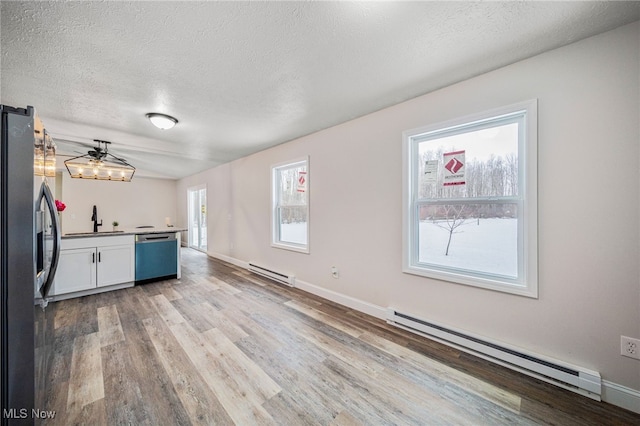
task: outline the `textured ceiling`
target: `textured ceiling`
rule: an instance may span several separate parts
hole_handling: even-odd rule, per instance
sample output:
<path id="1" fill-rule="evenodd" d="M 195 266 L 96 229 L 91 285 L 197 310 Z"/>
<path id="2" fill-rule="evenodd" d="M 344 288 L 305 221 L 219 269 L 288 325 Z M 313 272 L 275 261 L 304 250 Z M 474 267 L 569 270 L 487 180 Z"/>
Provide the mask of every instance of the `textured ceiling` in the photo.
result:
<path id="1" fill-rule="evenodd" d="M 112 141 L 111 151 L 133 163 L 142 175 L 179 178 L 360 116 L 557 47 L 640 19 L 640 2 L 164 2 L 1 2 L 1 48 L 0 101 L 15 106 L 33 105 L 58 144 L 60 153 L 84 153 L 95 138 Z M 163 131 L 154 128 L 144 117 L 149 111 L 174 115 L 180 122 L 174 129 Z"/>

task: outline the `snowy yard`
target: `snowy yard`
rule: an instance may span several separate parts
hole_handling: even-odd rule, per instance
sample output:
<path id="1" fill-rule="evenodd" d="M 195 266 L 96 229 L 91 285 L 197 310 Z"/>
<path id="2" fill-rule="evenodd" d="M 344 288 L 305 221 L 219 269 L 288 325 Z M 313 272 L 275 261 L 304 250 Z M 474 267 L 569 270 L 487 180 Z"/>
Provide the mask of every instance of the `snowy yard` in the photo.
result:
<path id="1" fill-rule="evenodd" d="M 296 222 L 292 223 L 286 223 L 281 224 L 280 233 L 281 231 L 281 241 L 286 242 L 300 244 L 307 244 L 307 222 Z"/>
<path id="2" fill-rule="evenodd" d="M 469 270 L 513 277 L 517 277 L 517 219 L 505 219 L 494 218 L 490 219 L 471 219 L 455 230 L 452 238 L 448 256 L 444 256 L 450 231 L 441 228 L 429 221 L 420 221 L 419 238 L 420 242 L 419 261 L 445 267 L 463 268 Z"/>

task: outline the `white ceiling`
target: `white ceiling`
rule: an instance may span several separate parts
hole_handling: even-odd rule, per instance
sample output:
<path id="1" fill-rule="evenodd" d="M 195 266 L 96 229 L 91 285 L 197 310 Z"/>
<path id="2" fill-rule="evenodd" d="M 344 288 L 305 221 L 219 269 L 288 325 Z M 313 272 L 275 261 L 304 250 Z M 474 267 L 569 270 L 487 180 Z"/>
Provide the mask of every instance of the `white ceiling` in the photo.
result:
<path id="1" fill-rule="evenodd" d="M 640 2 L 184 2 L 1 2 L 1 103 L 21 107 L 33 104 L 58 145 L 59 154 L 85 153 L 94 138 L 112 141 L 111 150 L 137 167 L 140 175 L 180 178 L 363 115 L 560 46 L 640 19 Z M 175 116 L 180 122 L 173 130 L 160 131 L 150 124 L 144 114 L 155 111 Z"/>

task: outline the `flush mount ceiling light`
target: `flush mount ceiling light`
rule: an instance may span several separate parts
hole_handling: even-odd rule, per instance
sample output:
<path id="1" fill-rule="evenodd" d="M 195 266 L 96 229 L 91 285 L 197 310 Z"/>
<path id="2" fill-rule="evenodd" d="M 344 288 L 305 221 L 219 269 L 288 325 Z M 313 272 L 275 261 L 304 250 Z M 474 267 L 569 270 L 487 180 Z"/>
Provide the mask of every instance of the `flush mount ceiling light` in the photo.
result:
<path id="1" fill-rule="evenodd" d="M 166 114 L 156 113 L 149 113 L 145 115 L 151 122 L 155 126 L 162 130 L 172 129 L 179 121 L 175 118 Z"/>
<path id="2" fill-rule="evenodd" d="M 113 155 L 108 152 L 108 146 L 111 142 L 99 140 L 93 140 L 99 145 L 86 153 L 87 154 L 69 159 L 64 162 L 69 174 L 73 178 L 130 182 L 134 174 L 136 169 L 123 159 Z"/>

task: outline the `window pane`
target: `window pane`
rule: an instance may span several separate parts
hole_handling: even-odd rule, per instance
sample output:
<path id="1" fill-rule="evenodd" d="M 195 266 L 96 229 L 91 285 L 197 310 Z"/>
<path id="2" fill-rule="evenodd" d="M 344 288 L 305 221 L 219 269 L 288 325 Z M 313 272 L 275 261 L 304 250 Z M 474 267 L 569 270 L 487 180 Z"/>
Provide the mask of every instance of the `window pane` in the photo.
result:
<path id="1" fill-rule="evenodd" d="M 306 206 L 296 206 L 292 207 L 279 207 L 279 214 L 280 241 L 290 243 L 306 245 L 307 243 L 307 227 L 308 223 L 307 218 L 307 210 Z"/>
<path id="2" fill-rule="evenodd" d="M 444 198 L 518 196 L 518 121 L 444 137 L 438 137 L 421 141 L 418 145 L 418 194 L 419 199 L 434 198 Z M 447 176 L 451 175 L 451 170 L 455 170 L 461 176 L 457 184 L 446 184 Z M 462 156 L 448 155 L 462 152 Z"/>
<path id="3" fill-rule="evenodd" d="M 302 205 L 306 204 L 306 192 L 307 169 L 306 165 L 301 165 L 303 166 L 281 169 L 279 171 L 279 184 L 278 205 Z"/>
<path id="4" fill-rule="evenodd" d="M 484 274 L 497 275 L 512 278 L 518 278 L 518 224 L 516 204 L 438 204 L 418 207 L 419 217 L 419 225 L 418 262 L 438 268 L 454 268 Z"/>
<path id="5" fill-rule="evenodd" d="M 272 232 L 272 246 L 305 253 L 309 252 L 308 230 L 309 226 L 308 219 L 309 213 L 309 162 L 308 159 L 272 167 L 272 180 L 273 202 L 272 219 L 273 223 Z"/>
<path id="6" fill-rule="evenodd" d="M 537 102 L 536 99 L 431 125 L 403 133 L 404 145 L 403 150 L 404 158 L 403 229 L 407 231 L 403 238 L 403 271 L 407 273 L 531 297 L 538 297 L 537 244 Z"/>

